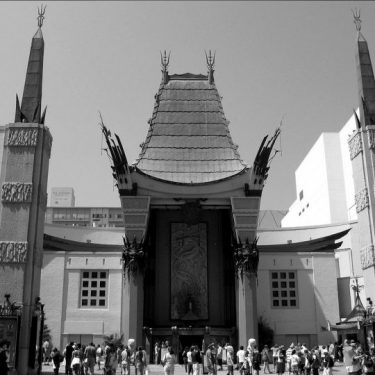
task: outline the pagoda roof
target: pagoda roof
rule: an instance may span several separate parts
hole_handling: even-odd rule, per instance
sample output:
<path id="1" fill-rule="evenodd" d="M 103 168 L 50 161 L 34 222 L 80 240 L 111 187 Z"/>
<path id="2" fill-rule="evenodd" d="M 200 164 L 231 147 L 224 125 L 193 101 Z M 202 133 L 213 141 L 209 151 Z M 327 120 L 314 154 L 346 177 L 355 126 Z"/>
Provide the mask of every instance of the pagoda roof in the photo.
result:
<path id="1" fill-rule="evenodd" d="M 158 92 L 155 96 L 155 104 L 147 136 L 134 167 L 141 173 L 163 181 L 182 184 L 196 184 L 209 183 L 230 178 L 249 168 L 241 159 L 236 146 L 232 140 L 224 113 L 220 96 L 214 82 L 210 82 L 207 75 L 186 73 L 182 74 L 168 75 L 168 79 L 162 82 Z"/>

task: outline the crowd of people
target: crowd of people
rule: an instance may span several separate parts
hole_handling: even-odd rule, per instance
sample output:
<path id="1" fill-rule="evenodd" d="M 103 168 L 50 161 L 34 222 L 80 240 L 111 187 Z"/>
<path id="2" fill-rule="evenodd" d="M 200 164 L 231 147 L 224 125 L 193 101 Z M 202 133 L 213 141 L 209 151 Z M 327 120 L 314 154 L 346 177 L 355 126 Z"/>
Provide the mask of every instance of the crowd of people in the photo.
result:
<path id="1" fill-rule="evenodd" d="M 358 342 L 345 340 L 343 344 L 331 343 L 326 346 L 316 346 L 310 349 L 305 344 L 293 343 L 287 347 L 276 344 L 269 348 L 266 344 L 260 350 L 254 339 L 250 339 L 246 349 L 241 345 L 236 352 L 230 343 L 222 344 L 211 343 L 202 350 L 196 345 L 184 348 L 181 353 L 182 362 L 187 375 L 201 375 L 203 362 L 209 375 L 213 375 L 220 371 L 225 371 L 223 366 L 225 362 L 227 375 L 233 375 L 234 370 L 238 370 L 239 375 L 258 375 L 261 370 L 263 374 L 310 375 L 317 375 L 321 372 L 325 375 L 332 375 L 332 370 L 336 362 L 342 362 L 346 369 L 348 375 L 375 375 L 375 349 L 371 348 L 367 353 Z M 104 346 L 91 344 L 84 346 L 79 343 L 69 342 L 61 353 L 56 347 L 52 349 L 48 341 L 43 343 L 43 358 L 44 364 L 52 364 L 54 373 L 58 375 L 61 364 L 64 363 L 66 375 L 94 375 L 95 366 L 103 371 L 104 375 L 116 375 L 116 370 L 121 369 L 121 375 L 148 375 L 147 358 L 146 352 L 142 346 L 136 347 L 134 340 L 130 339 L 127 345 L 120 345 L 115 347 L 113 343 L 108 343 Z M 163 365 L 164 375 L 174 375 L 175 366 L 180 360 L 167 340 L 161 344 L 156 343 L 151 358 L 152 363 Z M 1 342 L 0 349 L 0 374 L 6 374 L 6 358 L 7 342 Z"/>

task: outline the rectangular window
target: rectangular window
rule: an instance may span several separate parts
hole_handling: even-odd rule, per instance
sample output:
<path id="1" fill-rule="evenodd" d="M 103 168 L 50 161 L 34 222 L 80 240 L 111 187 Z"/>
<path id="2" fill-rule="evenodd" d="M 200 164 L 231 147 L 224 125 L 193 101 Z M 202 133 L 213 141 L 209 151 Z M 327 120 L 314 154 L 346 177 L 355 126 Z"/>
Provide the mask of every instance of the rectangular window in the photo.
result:
<path id="1" fill-rule="evenodd" d="M 107 289 L 108 281 L 108 271 L 83 271 L 81 275 L 81 286 L 80 303 L 80 307 L 85 308 L 107 308 L 108 293 Z M 101 280 L 98 283 L 98 277 Z"/>
<path id="2" fill-rule="evenodd" d="M 270 276 L 272 281 L 271 284 L 271 303 L 272 307 L 277 308 L 298 308 L 297 285 L 297 271 L 290 272 L 292 271 L 280 271 L 278 272 L 272 271 Z"/>

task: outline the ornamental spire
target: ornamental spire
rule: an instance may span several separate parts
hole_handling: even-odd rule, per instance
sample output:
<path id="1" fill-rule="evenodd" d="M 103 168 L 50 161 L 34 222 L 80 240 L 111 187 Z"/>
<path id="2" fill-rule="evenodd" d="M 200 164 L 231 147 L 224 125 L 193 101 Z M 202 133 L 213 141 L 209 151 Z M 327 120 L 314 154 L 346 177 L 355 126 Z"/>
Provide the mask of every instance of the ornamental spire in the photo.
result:
<path id="1" fill-rule="evenodd" d="M 210 84 L 213 84 L 214 80 L 214 75 L 213 77 L 214 71 L 214 70 L 216 51 L 212 56 L 211 51 L 210 49 L 208 56 L 206 51 L 205 51 L 207 67 L 208 71 L 208 80 Z"/>
<path id="2" fill-rule="evenodd" d="M 38 23 L 38 27 L 41 28 L 43 24 L 44 18 L 45 18 L 44 16 L 46 8 L 46 4 L 43 9 L 43 5 L 42 3 L 40 9 L 38 6 L 38 18 L 37 16 Z"/>
<path id="3" fill-rule="evenodd" d="M 41 115 L 42 95 L 43 61 L 44 55 L 44 42 L 41 28 L 43 24 L 46 6 L 38 8 L 38 29 L 33 37 L 31 45 L 27 69 L 23 94 L 21 105 L 19 103 L 18 96 L 16 99 L 16 109 L 15 122 L 39 123 L 43 125 L 44 121 L 45 112 Z"/>
<path id="4" fill-rule="evenodd" d="M 362 126 L 375 125 L 375 82 L 371 59 L 367 42 L 361 32 L 361 26 L 360 11 L 356 10 L 351 12 L 353 12 L 354 22 L 358 33 L 357 44 L 356 58 L 357 76 L 359 96 L 360 119 Z"/>
<path id="5" fill-rule="evenodd" d="M 168 70 L 169 63 L 170 59 L 170 51 L 167 58 L 167 54 L 165 49 L 164 51 L 164 56 L 161 51 L 160 53 L 161 57 L 161 63 L 162 71 L 163 77 L 162 75 L 163 83 L 166 84 L 167 84 L 169 79 Z"/>

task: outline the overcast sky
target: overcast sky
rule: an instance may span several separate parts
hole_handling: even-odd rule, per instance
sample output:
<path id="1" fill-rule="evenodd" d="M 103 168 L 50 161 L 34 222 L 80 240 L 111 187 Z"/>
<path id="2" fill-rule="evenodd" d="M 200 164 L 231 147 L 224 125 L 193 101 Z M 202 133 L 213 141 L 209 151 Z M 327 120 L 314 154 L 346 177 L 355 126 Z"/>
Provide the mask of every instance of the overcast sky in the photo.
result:
<path id="1" fill-rule="evenodd" d="M 48 193 L 52 187 L 74 187 L 77 206 L 119 206 L 119 198 L 112 179 L 109 160 L 101 150 L 104 146 L 100 132 L 98 110 L 102 113 L 106 127 L 120 136 L 129 161 L 134 161 L 140 152 L 139 146 L 145 139 L 154 103 L 154 96 L 160 85 L 160 50 L 171 51 L 169 73 L 206 73 L 204 50 L 216 50 L 215 82 L 223 101 L 223 106 L 234 142 L 239 145 L 239 151 L 244 161 L 251 165 L 264 134 L 272 134 L 283 118 L 281 141 L 276 146 L 283 151 L 273 161 L 262 199 L 262 209 L 287 209 L 296 197 L 294 171 L 322 132 L 338 132 L 358 105 L 355 59 L 356 33 L 351 10 L 357 7 L 361 10 L 362 32 L 368 42 L 373 57 L 375 52 L 375 4 L 371 2 L 252 2 L 198 1 L 138 2 L 63 1 L 47 3 L 43 32 L 45 43 L 43 96 L 43 107 L 47 104 L 46 124 L 52 133 L 53 141 L 49 172 Z M 0 39 L 1 43 L 0 82 L 0 125 L 14 122 L 15 94 L 22 95 L 31 40 L 37 29 L 37 8 L 41 3 L 31 2 L 0 2 Z"/>

